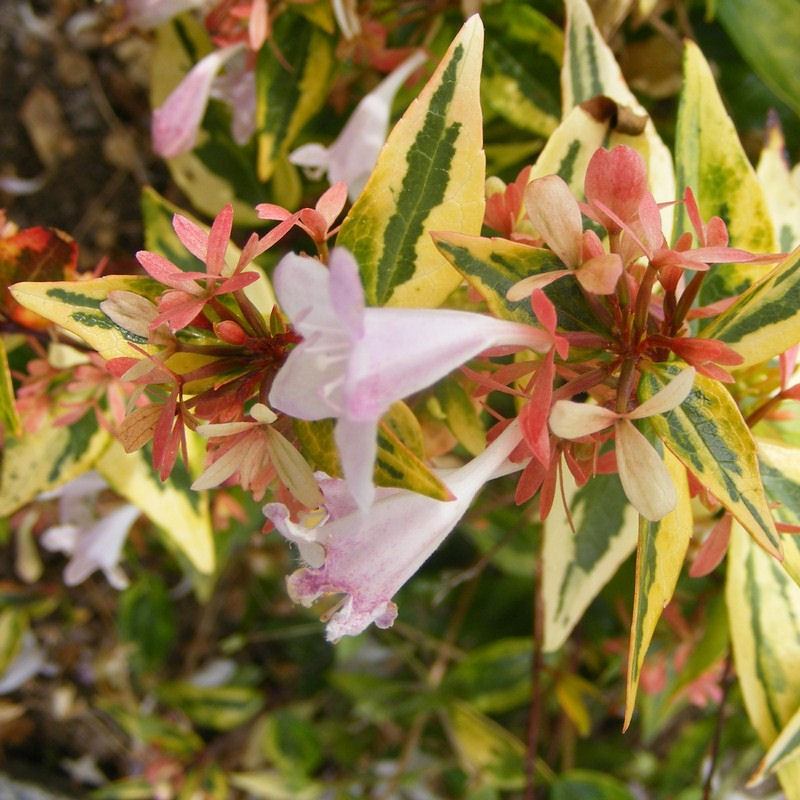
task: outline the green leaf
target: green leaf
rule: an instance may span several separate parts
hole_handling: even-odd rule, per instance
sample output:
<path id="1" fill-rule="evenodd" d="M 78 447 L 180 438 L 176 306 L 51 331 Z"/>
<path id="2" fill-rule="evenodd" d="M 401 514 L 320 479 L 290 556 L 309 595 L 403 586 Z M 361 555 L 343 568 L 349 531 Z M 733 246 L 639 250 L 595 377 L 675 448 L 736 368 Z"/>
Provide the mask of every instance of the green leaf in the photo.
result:
<path id="1" fill-rule="evenodd" d="M 784 259 L 765 277 L 753 285 L 725 311 L 703 330 L 703 336 L 720 340 L 744 358 L 741 368 L 767 361 L 800 342 L 800 246 Z"/>
<path id="2" fill-rule="evenodd" d="M 179 758 L 193 755 L 203 748 L 203 742 L 195 732 L 172 722 L 167 721 L 155 716 L 135 713 L 117 704 L 101 698 L 98 702 L 98 707 L 113 718 L 116 723 L 132 738 Z"/>
<path id="3" fill-rule="evenodd" d="M 198 768 L 187 770 L 177 800 L 196 800 L 200 797 L 204 800 L 227 800 L 230 796 L 230 789 L 227 775 L 219 765 L 212 763 L 208 763 Z"/>
<path id="4" fill-rule="evenodd" d="M 636 568 L 636 579 L 628 662 L 626 705 L 624 728 L 628 727 L 633 713 L 642 666 L 657 623 L 664 608 L 671 599 L 681 571 L 692 533 L 693 519 L 686 470 L 677 458 L 666 449 L 663 457 L 677 491 L 678 501 L 675 509 L 658 522 L 651 522 L 640 516 Z"/>
<path id="5" fill-rule="evenodd" d="M 15 402 L 13 385 L 4 341 L 0 337 L 0 423 L 5 429 L 6 436 L 19 437 L 21 430 L 21 423 Z"/>
<path id="6" fill-rule="evenodd" d="M 559 259 L 550 251 L 499 238 L 487 238 L 448 232 L 434 234 L 433 239 L 440 251 L 464 277 L 485 299 L 493 316 L 529 324 L 538 324 L 528 300 L 510 301 L 505 297 L 511 286 L 528 276 L 565 268 Z M 559 327 L 566 330 L 588 330 L 603 334 L 604 330 L 589 307 L 575 280 L 568 275 L 546 287 L 544 291 L 557 308 Z"/>
<path id="7" fill-rule="evenodd" d="M 160 700 L 166 704 L 179 709 L 197 726 L 222 731 L 230 730 L 249 721 L 264 707 L 264 697 L 259 689 L 247 686 L 234 686 L 202 687 L 186 682 L 176 682 L 161 685 L 157 691 Z"/>
<path id="8" fill-rule="evenodd" d="M 309 775 L 317 769 L 323 760 L 323 749 L 315 726 L 311 723 L 290 709 L 280 709 L 267 717 L 263 745 L 264 755 L 284 773 L 291 774 Z"/>
<path id="9" fill-rule="evenodd" d="M 507 730 L 466 703 L 457 701 L 451 704 L 448 714 L 448 732 L 464 768 L 468 773 L 478 776 L 481 782 L 500 789 L 521 789 L 525 782 L 525 748 L 522 742 Z"/>
<path id="10" fill-rule="evenodd" d="M 522 706 L 530 700 L 531 684 L 532 644 L 529 637 L 498 640 L 472 651 L 447 674 L 442 686 L 445 695 L 461 698 L 469 702 L 477 710 L 486 713 L 501 713 Z"/>
<path id="11" fill-rule="evenodd" d="M 698 374 L 691 392 L 680 406 L 664 414 L 648 417 L 647 421 L 666 445 L 686 467 L 746 529 L 758 544 L 771 554 L 780 557 L 781 545 L 771 514 L 759 473 L 755 442 L 735 402 L 721 383 Z M 643 373 L 639 386 L 639 400 L 645 401 L 666 385 L 682 368 L 677 365 L 661 365 Z"/>
<path id="12" fill-rule="evenodd" d="M 690 186 L 696 198 L 701 216 L 705 221 L 716 214 L 727 223 L 731 246 L 759 253 L 772 253 L 775 248 L 770 217 L 761 187 L 742 147 L 733 123 L 724 107 L 709 66 L 696 44 L 687 40 L 684 53 L 684 83 L 678 112 L 676 136 L 676 166 L 679 196 L 683 196 L 684 189 Z M 713 265 L 704 281 L 700 293 L 701 305 L 741 293 L 770 269 L 761 264 L 740 264 L 736 265 Z M 680 202 L 675 208 L 674 237 L 692 229 L 684 204 Z"/>
<path id="13" fill-rule="evenodd" d="M 543 649 L 548 652 L 558 649 L 564 642 L 588 606 L 636 546 L 638 529 L 638 515 L 628 501 L 616 474 L 599 475 L 591 479 L 582 488 L 577 488 L 568 469 L 562 470 L 569 519 L 558 501 L 544 524 L 543 572 L 542 591 L 545 611 Z"/>
<path id="14" fill-rule="evenodd" d="M 258 149 L 257 173 L 260 181 L 267 181 L 273 174 L 278 160 L 287 154 L 300 130 L 321 108 L 327 96 L 328 81 L 334 65 L 333 43 L 330 37 L 300 15 L 288 13 L 281 15 L 276 21 L 269 45 L 260 49 L 256 69 L 256 85 L 257 97 L 256 118 Z"/>
<path id="15" fill-rule="evenodd" d="M 629 89 L 611 50 L 605 42 L 596 25 L 586 0 L 566 0 L 567 19 L 566 34 L 566 49 L 561 77 L 562 89 L 562 115 L 564 119 L 574 107 L 602 94 L 641 119 L 641 132 L 633 136 L 627 126 L 618 126 L 618 130 L 611 132 L 607 141 L 598 141 L 594 148 L 602 146 L 610 149 L 619 144 L 626 144 L 635 148 L 642 154 L 647 165 L 649 186 L 658 202 L 672 201 L 675 196 L 675 181 L 671 154 L 661 139 L 646 111 Z M 548 173 L 540 171 L 538 162 L 531 175 L 531 179 Z M 665 235 L 669 236 L 668 215 L 662 215 L 665 222 Z"/>
<path id="16" fill-rule="evenodd" d="M 474 456 L 482 452 L 486 445 L 485 427 L 481 421 L 479 413 L 458 375 L 453 375 L 439 382 L 435 387 L 436 398 L 445 417 L 445 421 L 450 431 L 467 451 Z"/>
<path id="17" fill-rule="evenodd" d="M 482 122 L 479 93 L 483 30 L 477 14 L 467 21 L 423 90 L 391 132 L 365 188 L 342 224 L 337 243 L 350 249 L 359 264 L 368 302 L 373 305 L 436 307 L 457 287 L 461 278 L 431 242 L 429 232 L 437 229 L 476 234 L 480 232 L 484 211 L 484 184 L 485 162 L 482 147 Z"/>
<path id="18" fill-rule="evenodd" d="M 265 800 L 316 800 L 329 794 L 329 789 L 321 785 L 296 776 L 288 776 L 276 771 L 260 770 L 254 771 L 233 773 L 229 776 L 231 784 L 251 796 Z"/>
<path id="19" fill-rule="evenodd" d="M 634 796 L 623 783 L 609 775 L 582 769 L 575 769 L 562 773 L 554 782 L 550 791 L 549 800 L 634 800 Z"/>
<path id="20" fill-rule="evenodd" d="M 162 482 L 154 469 L 147 449 L 141 449 L 130 454 L 126 453 L 118 442 L 114 441 L 96 465 L 98 471 L 115 491 L 135 505 L 163 530 L 165 537 L 183 553 L 200 573 L 212 573 L 215 567 L 215 551 L 208 493 L 190 490 L 191 478 L 182 462 L 177 462 L 169 477 Z M 193 453 L 197 452 L 197 437 L 189 436 L 187 440 Z"/>
<path id="21" fill-rule="evenodd" d="M 743 0 L 716 0 L 716 11 L 720 21 L 740 52 L 751 67 L 768 86 L 800 115 L 800 56 L 796 44 L 800 38 L 800 2 L 796 0 L 759 0 L 758 4 Z"/>
<path id="22" fill-rule="evenodd" d="M 23 638 L 29 627 L 27 613 L 17 608 L 4 608 L 0 613 L 0 675 L 3 675 L 10 665 L 20 653 L 23 645 Z"/>
<path id="23" fill-rule="evenodd" d="M 39 430 L 33 434 L 24 433 L 20 438 L 8 440 L 5 445 L 0 473 L 0 516 L 7 516 L 32 500 L 41 492 L 53 489 L 81 475 L 92 467 L 110 442 L 110 434 L 98 425 L 95 415 L 90 410 L 78 421 L 68 426 L 54 426 L 52 418 L 45 420 Z"/>
<path id="24" fill-rule="evenodd" d="M 143 575 L 120 595 L 118 614 L 118 626 L 120 638 L 135 647 L 132 663 L 135 669 L 140 672 L 148 672 L 158 669 L 167 658 L 175 641 L 176 626 L 172 602 L 165 584 L 156 575 Z"/>
<path id="25" fill-rule="evenodd" d="M 748 715 L 764 746 L 769 748 L 800 708 L 800 673 L 797 669 L 800 657 L 800 588 L 789 577 L 780 564 L 758 547 L 735 521 L 728 553 L 726 596 L 735 665 Z M 789 800 L 800 799 L 800 761 L 795 759 L 781 768 L 778 775 Z"/>

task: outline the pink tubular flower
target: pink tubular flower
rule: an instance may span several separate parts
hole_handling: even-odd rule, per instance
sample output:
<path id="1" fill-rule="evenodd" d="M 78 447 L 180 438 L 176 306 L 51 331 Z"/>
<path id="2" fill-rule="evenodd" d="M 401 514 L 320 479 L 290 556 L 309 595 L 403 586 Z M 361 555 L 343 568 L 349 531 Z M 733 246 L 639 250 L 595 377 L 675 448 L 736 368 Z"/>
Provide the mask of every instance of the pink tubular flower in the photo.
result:
<path id="1" fill-rule="evenodd" d="M 425 388 L 486 349 L 501 346 L 527 347 L 543 353 L 551 347 L 552 335 L 533 327 L 469 312 L 443 309 L 366 308 L 357 265 L 350 252 L 338 247 L 331 253 L 329 270 L 317 260 L 292 254 L 285 256 L 274 271 L 274 286 L 279 302 L 303 340 L 291 353 L 274 380 L 269 397 L 270 406 L 296 418 L 311 420 L 336 417 L 335 436 L 345 477 L 359 506 L 365 509 L 371 503 L 375 489 L 372 483 L 378 421 L 392 403 Z"/>
<path id="2" fill-rule="evenodd" d="M 620 413 L 601 406 L 562 400 L 555 402 L 550 415 L 550 428 L 556 435 L 566 439 L 576 439 L 596 433 L 613 424 L 615 431 L 617 466 L 621 482 L 629 501 L 644 518 L 654 521 L 660 520 L 675 508 L 677 497 L 673 483 L 661 457 L 631 421 L 666 412 L 680 405 L 691 392 L 696 370 L 688 366 L 658 392 L 630 412 Z"/>
<path id="3" fill-rule="evenodd" d="M 296 522 L 290 521 L 288 509 L 283 504 L 273 503 L 264 506 L 264 513 L 284 537 L 296 544 L 306 565 L 288 578 L 288 591 L 293 600 L 308 606 L 323 594 L 340 593 L 348 596 L 327 624 L 327 638 L 333 642 L 345 635 L 358 635 L 373 622 L 382 629 L 391 626 L 398 612 L 392 597 L 432 554 L 452 530 L 487 481 L 520 469 L 522 465 L 509 462 L 508 457 L 522 439 L 517 423 L 512 423 L 485 451 L 462 467 L 441 476 L 456 499 L 444 502 L 402 489 L 381 489 L 370 511 L 361 511 L 348 492 L 344 481 L 319 474 L 320 487 L 325 497 L 323 509 Z"/>
<path id="4" fill-rule="evenodd" d="M 305 168 L 310 177 L 317 178 L 326 173 L 331 184 L 345 181 L 351 202 L 360 194 L 375 164 L 386 139 L 390 119 L 392 102 L 398 90 L 408 78 L 426 59 L 425 53 L 419 50 L 403 62 L 372 91 L 360 101 L 338 138 L 327 148 L 317 143 L 305 144 L 291 153 L 288 159 L 294 164 Z"/>
<path id="5" fill-rule="evenodd" d="M 171 158 L 190 151 L 195 143 L 198 130 L 205 112 L 215 79 L 225 63 L 243 48 L 243 44 L 235 44 L 212 52 L 196 63 L 161 106 L 153 111 L 152 126 L 153 149 L 159 155 L 166 158 Z"/>

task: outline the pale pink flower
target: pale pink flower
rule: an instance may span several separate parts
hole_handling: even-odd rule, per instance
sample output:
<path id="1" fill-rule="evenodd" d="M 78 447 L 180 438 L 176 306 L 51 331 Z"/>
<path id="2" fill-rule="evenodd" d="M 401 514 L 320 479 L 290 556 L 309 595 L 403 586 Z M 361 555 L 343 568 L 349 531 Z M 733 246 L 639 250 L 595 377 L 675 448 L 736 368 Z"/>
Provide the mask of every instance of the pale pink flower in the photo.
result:
<path id="1" fill-rule="evenodd" d="M 289 159 L 292 163 L 303 167 L 311 179 L 318 179 L 326 172 L 331 185 L 343 180 L 347 185 L 351 202 L 360 194 L 376 162 L 387 136 L 393 100 L 398 90 L 408 78 L 426 60 L 426 54 L 419 50 L 403 62 L 372 91 L 362 98 L 337 139 L 327 148 L 317 143 L 305 144 L 291 153 Z"/>
<path id="2" fill-rule="evenodd" d="M 675 508 L 677 501 L 675 487 L 660 455 L 631 421 L 666 412 L 680 405 L 691 392 L 696 370 L 689 366 L 677 375 L 658 392 L 632 411 L 621 413 L 598 405 L 561 400 L 554 404 L 549 418 L 550 427 L 554 434 L 565 439 L 576 439 L 596 433 L 612 425 L 615 430 L 617 468 L 623 488 L 630 502 L 643 517 L 652 521 L 660 520 Z"/>
<path id="3" fill-rule="evenodd" d="M 440 475 L 454 497 L 451 501 L 440 501 L 404 489 L 379 489 L 375 503 L 368 511 L 362 511 L 349 493 L 345 482 L 318 473 L 320 486 L 326 500 L 322 508 L 293 522 L 285 505 L 278 503 L 266 504 L 264 512 L 284 537 L 297 545 L 305 565 L 287 579 L 288 592 L 294 601 L 309 606 L 323 594 L 340 593 L 347 596 L 327 623 L 327 638 L 333 642 L 346 635 L 358 635 L 373 622 L 382 629 L 391 626 L 398 612 L 392 597 L 432 554 L 452 530 L 487 481 L 520 469 L 524 465 L 511 462 L 507 459 L 522 439 L 518 424 L 514 422 L 478 456 L 460 468 Z"/>
<path id="4" fill-rule="evenodd" d="M 97 516 L 96 497 L 108 485 L 95 473 L 88 473 L 41 497 L 59 497 L 60 523 L 43 532 L 40 541 L 47 550 L 63 552 L 71 557 L 64 572 L 64 583 L 68 586 L 78 585 L 98 569 L 102 571 L 111 585 L 120 590 L 128 587 L 128 580 L 119 564 L 123 546 L 131 527 L 140 515 L 139 509 L 130 504 L 124 504 L 102 517 Z"/>
<path id="5" fill-rule="evenodd" d="M 270 406 L 296 418 L 310 420 L 336 417 L 335 439 L 339 450 L 343 471 L 355 499 L 362 508 L 369 506 L 375 489 L 372 483 L 378 421 L 393 403 L 429 386 L 486 349 L 501 346 L 527 347 L 545 353 L 552 345 L 552 335 L 535 327 L 468 312 L 444 309 L 366 308 L 357 265 L 350 252 L 338 247 L 331 252 L 329 269 L 315 259 L 291 254 L 284 257 L 274 272 L 274 288 L 281 306 L 304 341 L 294 348 L 274 379 L 269 398 Z"/>
<path id="6" fill-rule="evenodd" d="M 166 158 L 171 158 L 190 151 L 194 146 L 197 136 L 212 90 L 215 79 L 227 61 L 243 49 L 244 44 L 238 43 L 210 53 L 193 66 L 189 72 L 160 107 L 153 112 L 152 125 L 153 150 L 159 155 Z"/>

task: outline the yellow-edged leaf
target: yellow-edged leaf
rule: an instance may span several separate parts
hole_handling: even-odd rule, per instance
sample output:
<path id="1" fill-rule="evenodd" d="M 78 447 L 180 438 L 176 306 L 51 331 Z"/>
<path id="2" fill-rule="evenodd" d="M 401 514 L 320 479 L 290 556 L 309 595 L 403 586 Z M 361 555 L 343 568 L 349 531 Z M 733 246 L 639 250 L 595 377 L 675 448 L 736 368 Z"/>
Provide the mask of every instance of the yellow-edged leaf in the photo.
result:
<path id="1" fill-rule="evenodd" d="M 188 487 L 191 482 L 187 475 L 181 480 L 181 475 L 186 472 L 182 463 L 177 464 L 169 478 L 163 483 L 153 469 L 145 450 L 141 450 L 128 454 L 115 440 L 94 466 L 115 491 L 136 506 L 163 530 L 165 536 L 180 550 L 199 572 L 207 574 L 213 572 L 215 565 L 215 551 L 208 497 L 206 493 L 193 491 Z"/>
<path id="2" fill-rule="evenodd" d="M 769 748 L 800 708 L 800 671 L 796 668 L 800 660 L 800 590 L 777 562 L 761 550 L 738 524 L 734 522 L 729 550 L 726 593 L 729 615 L 731 638 L 737 674 L 748 715 L 765 748 Z M 800 761 L 794 759 L 779 769 L 778 775 L 789 800 L 800 799 Z"/>
<path id="3" fill-rule="evenodd" d="M 722 341 L 744 358 L 741 368 L 769 360 L 800 342 L 800 246 L 784 259 L 767 275 L 752 287 L 702 331 L 704 336 Z"/>
<path id="4" fill-rule="evenodd" d="M 98 425 L 95 415 L 90 411 L 78 421 L 68 426 L 54 426 L 52 418 L 45 421 L 35 434 L 24 433 L 20 438 L 6 440 L 0 472 L 0 516 L 6 517 L 35 498 L 38 493 L 53 489 L 81 475 L 92 467 L 110 442 L 110 434 Z"/>
<path id="5" fill-rule="evenodd" d="M 693 389 L 680 406 L 664 414 L 655 415 L 647 418 L 660 438 L 688 469 L 746 529 L 758 544 L 768 552 L 780 558 L 781 546 L 759 473 L 755 442 L 736 404 L 724 386 L 717 381 L 698 374 L 695 378 Z M 666 385 L 682 368 L 677 365 L 661 365 L 643 373 L 639 386 L 640 401 L 646 400 Z"/>
<path id="6" fill-rule="evenodd" d="M 731 246 L 759 253 L 769 253 L 775 251 L 772 224 L 761 187 L 742 147 L 734 125 L 727 113 L 714 81 L 711 69 L 697 45 L 688 40 L 684 54 L 684 82 L 678 114 L 676 137 L 676 164 L 680 197 L 687 186 L 694 192 L 701 216 L 705 221 L 716 214 L 727 223 Z M 769 267 L 759 264 L 715 265 L 705 278 L 699 300 L 704 304 L 740 293 L 769 271 Z M 675 236 L 692 229 L 683 203 L 675 205 Z"/>
<path id="7" fill-rule="evenodd" d="M 677 492 L 678 501 L 675 509 L 660 521 L 652 522 L 640 517 L 633 614 L 628 660 L 626 703 L 624 728 L 628 727 L 634 710 L 638 684 L 645 657 L 657 623 L 664 608 L 672 597 L 685 557 L 692 534 L 693 520 L 686 471 L 680 461 L 665 447 L 663 457 Z"/>
<path id="8" fill-rule="evenodd" d="M 768 128 L 766 143 L 761 152 L 756 171 L 773 224 L 774 239 L 780 251 L 787 252 L 800 245 L 800 190 L 793 184 L 785 153 L 785 140 L 779 124 L 773 124 Z"/>
<path id="9" fill-rule="evenodd" d="M 622 129 L 611 131 L 608 141 L 599 141 L 596 146 L 612 147 L 623 144 L 633 147 L 641 153 L 647 165 L 649 186 L 658 202 L 672 201 L 675 196 L 675 180 L 671 154 L 661 139 L 646 111 L 630 90 L 614 57 L 596 25 L 586 0 L 566 0 L 567 17 L 566 36 L 566 52 L 561 74 L 563 117 L 577 105 L 600 95 L 608 97 L 644 120 L 642 134 L 631 136 Z M 669 238 L 671 215 L 663 215 L 665 235 Z M 535 166 L 536 178 L 541 174 Z"/>
<path id="10" fill-rule="evenodd" d="M 333 41 L 322 30 L 299 15 L 283 14 L 277 19 L 272 38 L 276 47 L 264 46 L 259 52 L 256 74 L 257 99 L 256 118 L 258 150 L 257 174 L 260 181 L 267 181 L 272 177 L 277 161 L 287 154 L 300 130 L 322 106 L 327 94 L 329 77 L 334 65 Z"/>
<path id="11" fill-rule="evenodd" d="M 616 474 L 596 476 L 578 490 L 568 469 L 563 472 L 564 488 L 571 521 L 557 502 L 544 524 L 543 572 L 542 593 L 544 604 L 544 631 L 543 650 L 548 652 L 558 649 L 564 642 L 588 606 L 637 545 L 638 515 L 627 499 Z"/>
<path id="12" fill-rule="evenodd" d="M 477 14 L 467 21 L 419 96 L 391 132 L 365 188 L 342 225 L 336 242 L 352 250 L 360 267 L 368 302 L 373 305 L 432 307 L 439 305 L 462 280 L 459 274 L 438 251 L 428 235 L 431 230 L 451 230 L 478 235 L 483 221 L 485 162 L 482 146 L 482 122 L 479 93 L 484 28 Z"/>
<path id="13" fill-rule="evenodd" d="M 530 246 L 502 238 L 488 238 L 448 232 L 435 234 L 433 239 L 440 251 L 464 277 L 485 299 L 493 316 L 530 324 L 539 324 L 527 300 L 511 301 L 506 298 L 507 291 L 516 283 L 526 277 L 564 268 L 563 264 L 551 251 Z M 557 309 L 559 327 L 566 330 L 591 330 L 603 334 L 604 329 L 589 307 L 574 278 L 567 276 L 545 287 L 545 292 Z"/>

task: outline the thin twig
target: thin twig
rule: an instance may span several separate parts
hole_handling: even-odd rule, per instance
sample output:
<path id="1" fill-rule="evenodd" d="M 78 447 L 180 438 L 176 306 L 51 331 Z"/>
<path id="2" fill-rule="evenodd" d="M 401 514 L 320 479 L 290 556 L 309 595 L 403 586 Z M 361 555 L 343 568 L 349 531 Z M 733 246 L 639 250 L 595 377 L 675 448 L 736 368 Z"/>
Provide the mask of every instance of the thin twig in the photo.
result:
<path id="1" fill-rule="evenodd" d="M 723 694 L 718 707 L 716 726 L 710 752 L 710 761 L 707 775 L 703 789 L 702 800 L 711 800 L 713 779 L 719 757 L 722 730 L 724 721 L 724 711 L 727 698 L 732 681 L 730 679 L 733 665 L 732 652 L 729 648 L 726 658 L 721 682 Z"/>

